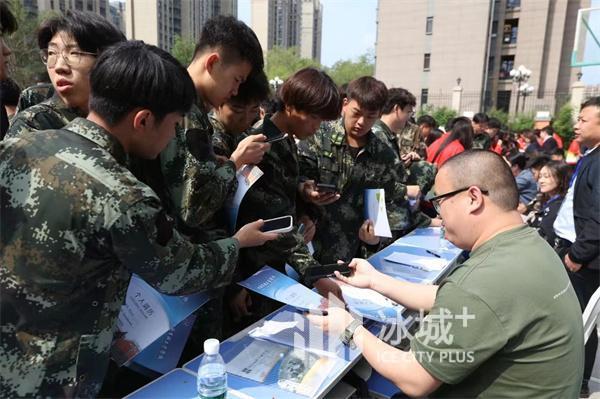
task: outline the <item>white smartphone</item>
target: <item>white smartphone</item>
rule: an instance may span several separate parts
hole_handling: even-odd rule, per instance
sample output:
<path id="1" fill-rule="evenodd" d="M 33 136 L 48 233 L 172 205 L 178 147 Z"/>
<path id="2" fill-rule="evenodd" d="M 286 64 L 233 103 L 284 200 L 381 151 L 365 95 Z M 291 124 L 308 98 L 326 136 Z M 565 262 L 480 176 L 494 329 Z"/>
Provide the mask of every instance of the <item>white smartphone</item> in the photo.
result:
<path id="1" fill-rule="evenodd" d="M 264 224 L 261 229 L 261 231 L 265 232 L 282 233 L 286 233 L 291 231 L 293 227 L 293 217 L 289 215 L 285 216 L 266 220 L 264 220 Z"/>

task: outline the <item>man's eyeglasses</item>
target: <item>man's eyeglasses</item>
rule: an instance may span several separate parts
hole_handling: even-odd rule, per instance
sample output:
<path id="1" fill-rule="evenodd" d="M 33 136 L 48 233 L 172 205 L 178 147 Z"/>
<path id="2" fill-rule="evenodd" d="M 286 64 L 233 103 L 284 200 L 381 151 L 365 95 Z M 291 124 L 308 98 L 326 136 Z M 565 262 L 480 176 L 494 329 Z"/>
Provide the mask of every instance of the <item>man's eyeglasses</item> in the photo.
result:
<path id="1" fill-rule="evenodd" d="M 53 49 L 43 49 L 39 51 L 42 62 L 48 67 L 53 68 L 56 64 L 60 55 L 68 66 L 77 66 L 80 64 L 82 57 L 88 56 L 92 57 L 96 57 L 98 55 L 95 53 L 87 52 L 71 49 L 64 49 L 60 51 Z"/>
<path id="2" fill-rule="evenodd" d="M 430 200 L 435 210 L 439 215 L 440 213 L 440 206 L 442 201 L 440 200 L 447 198 L 448 198 L 465 191 L 466 191 L 473 186 L 470 186 L 459 189 L 446 193 L 433 197 Z M 485 195 L 486 195 L 490 192 L 487 190 L 480 189 L 480 191 Z"/>

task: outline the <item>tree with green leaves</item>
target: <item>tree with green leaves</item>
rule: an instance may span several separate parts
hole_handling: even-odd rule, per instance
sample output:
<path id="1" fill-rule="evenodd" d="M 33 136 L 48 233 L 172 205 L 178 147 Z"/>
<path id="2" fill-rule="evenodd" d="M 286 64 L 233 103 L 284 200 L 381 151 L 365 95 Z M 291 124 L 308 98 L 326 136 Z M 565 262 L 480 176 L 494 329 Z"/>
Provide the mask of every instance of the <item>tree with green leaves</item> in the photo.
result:
<path id="1" fill-rule="evenodd" d="M 191 62 L 194 53 L 195 47 L 194 41 L 186 38 L 183 38 L 179 35 L 175 37 L 175 38 L 171 53 L 182 65 L 187 67 Z"/>
<path id="2" fill-rule="evenodd" d="M 268 51 L 267 55 L 265 72 L 268 78 L 271 79 L 278 77 L 284 80 L 302 68 L 309 67 L 322 68 L 322 66 L 316 61 L 312 59 L 302 58 L 299 56 L 298 47 L 285 48 L 279 47 L 275 47 Z"/>
<path id="3" fill-rule="evenodd" d="M 553 122 L 553 128 L 563 140 L 566 148 L 573 138 L 573 108 L 569 103 L 565 103 L 559 110 L 557 115 Z"/>
<path id="4" fill-rule="evenodd" d="M 509 130 L 515 132 L 520 132 L 529 129 L 533 129 L 535 123 L 533 114 L 529 113 L 522 113 L 514 116 L 509 120 L 508 125 Z"/>
<path id="5" fill-rule="evenodd" d="M 501 109 L 495 108 L 491 108 L 487 113 L 487 115 L 491 118 L 495 118 L 499 120 L 503 126 L 508 126 L 509 116 L 507 112 Z"/>
<path id="6" fill-rule="evenodd" d="M 7 38 L 7 42 L 13 53 L 11 76 L 23 89 L 36 83 L 40 77 L 46 75 L 46 69 L 40 58 L 37 42 L 37 28 L 42 20 L 56 14 L 53 12 L 48 12 L 36 18 L 29 14 L 21 1 L 15 0 L 11 0 L 9 4 L 18 23 L 18 30 Z"/>
<path id="7" fill-rule="evenodd" d="M 449 121 L 454 118 L 458 116 L 458 114 L 455 110 L 445 106 L 437 107 L 430 104 L 424 104 L 417 112 L 417 118 L 418 118 L 424 115 L 430 115 L 435 119 L 439 126 L 446 126 Z"/>
<path id="8" fill-rule="evenodd" d="M 338 61 L 330 68 L 327 71 L 337 85 L 341 85 L 363 76 L 373 76 L 374 72 L 374 61 L 371 53 L 367 53 L 358 57 L 356 61 L 348 60 L 342 60 Z"/>

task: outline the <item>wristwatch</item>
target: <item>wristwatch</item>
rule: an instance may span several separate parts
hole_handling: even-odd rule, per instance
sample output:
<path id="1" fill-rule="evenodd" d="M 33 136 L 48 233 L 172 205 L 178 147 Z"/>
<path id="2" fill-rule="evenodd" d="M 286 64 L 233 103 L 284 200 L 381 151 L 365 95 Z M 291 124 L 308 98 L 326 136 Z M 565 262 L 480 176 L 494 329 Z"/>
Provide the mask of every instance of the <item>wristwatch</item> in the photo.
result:
<path id="1" fill-rule="evenodd" d="M 342 342 L 344 344 L 352 349 L 356 349 L 356 346 L 353 340 L 353 337 L 356 330 L 359 326 L 363 326 L 361 322 L 355 319 L 353 319 L 353 321 L 345 328 L 344 332 L 340 335 L 340 339 Z"/>

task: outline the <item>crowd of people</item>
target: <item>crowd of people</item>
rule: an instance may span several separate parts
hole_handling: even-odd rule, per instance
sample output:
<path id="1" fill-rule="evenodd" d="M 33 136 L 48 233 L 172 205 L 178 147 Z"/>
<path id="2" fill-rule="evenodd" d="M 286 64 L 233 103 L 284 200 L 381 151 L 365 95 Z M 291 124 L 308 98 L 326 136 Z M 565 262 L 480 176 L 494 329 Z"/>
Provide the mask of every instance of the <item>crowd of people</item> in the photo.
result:
<path id="1" fill-rule="evenodd" d="M 565 163 L 562 142 L 551 126 L 514 135 L 484 113 L 454 118 L 441 128 L 430 114 L 415 119 L 416 96 L 401 88 L 390 88 L 371 76 L 358 77 L 340 89 L 324 71 L 307 67 L 292 74 L 274 94 L 264 72 L 263 51 L 252 29 L 236 18 L 220 16 L 206 22 L 187 69 L 165 51 L 139 41 L 128 41 L 110 22 L 91 12 L 69 11 L 41 22 L 36 39 L 51 83 L 22 90 L 10 82 L 5 62 L 12 52 L 1 39 L 0 78 L 2 85 L 0 160 L 0 303 L 1 307 L 0 392 L 3 397 L 42 396 L 116 396 L 124 375 L 109 359 L 110 346 L 131 273 L 135 273 L 160 292 L 178 295 L 211 289 L 213 298 L 199 310 L 181 361 L 197 356 L 206 337 L 226 338 L 280 306 L 235 284 L 267 265 L 285 273 L 289 264 L 304 284 L 333 299 L 326 315 L 309 315 L 315 324 L 353 339 L 371 365 L 408 395 L 575 396 L 589 381 L 598 339 L 592 336 L 584 352 L 581 313 L 599 283 L 599 189 L 600 97 L 584 102 L 574 132 L 583 154 L 576 167 Z M 410 308 L 429 312 L 407 358 L 360 326 L 333 298 L 342 298 L 337 279 L 307 280 L 308 269 L 340 260 L 349 261 L 354 275 L 336 277 L 354 286 L 369 287 Z M 364 259 L 416 228 L 444 226 L 447 238 L 470 256 L 438 286 L 425 286 L 397 281 L 380 274 Z M 364 218 L 365 189 L 384 189 L 392 239 L 375 236 L 373 221 Z M 476 317 L 470 328 L 452 327 L 455 343 L 429 341 L 426 332 L 440 322 L 430 315 L 462 312 L 465 307 Z M 255 165 L 263 174 L 247 191 L 233 219 L 227 206 L 238 187 L 237 174 L 248 165 Z M 264 220 L 293 215 L 294 229 L 283 234 L 262 231 Z M 4 37 L 19 28 L 6 2 L 0 0 L 1 33 Z M 457 365 L 438 355 L 463 348 L 473 352 L 474 361 Z"/>

